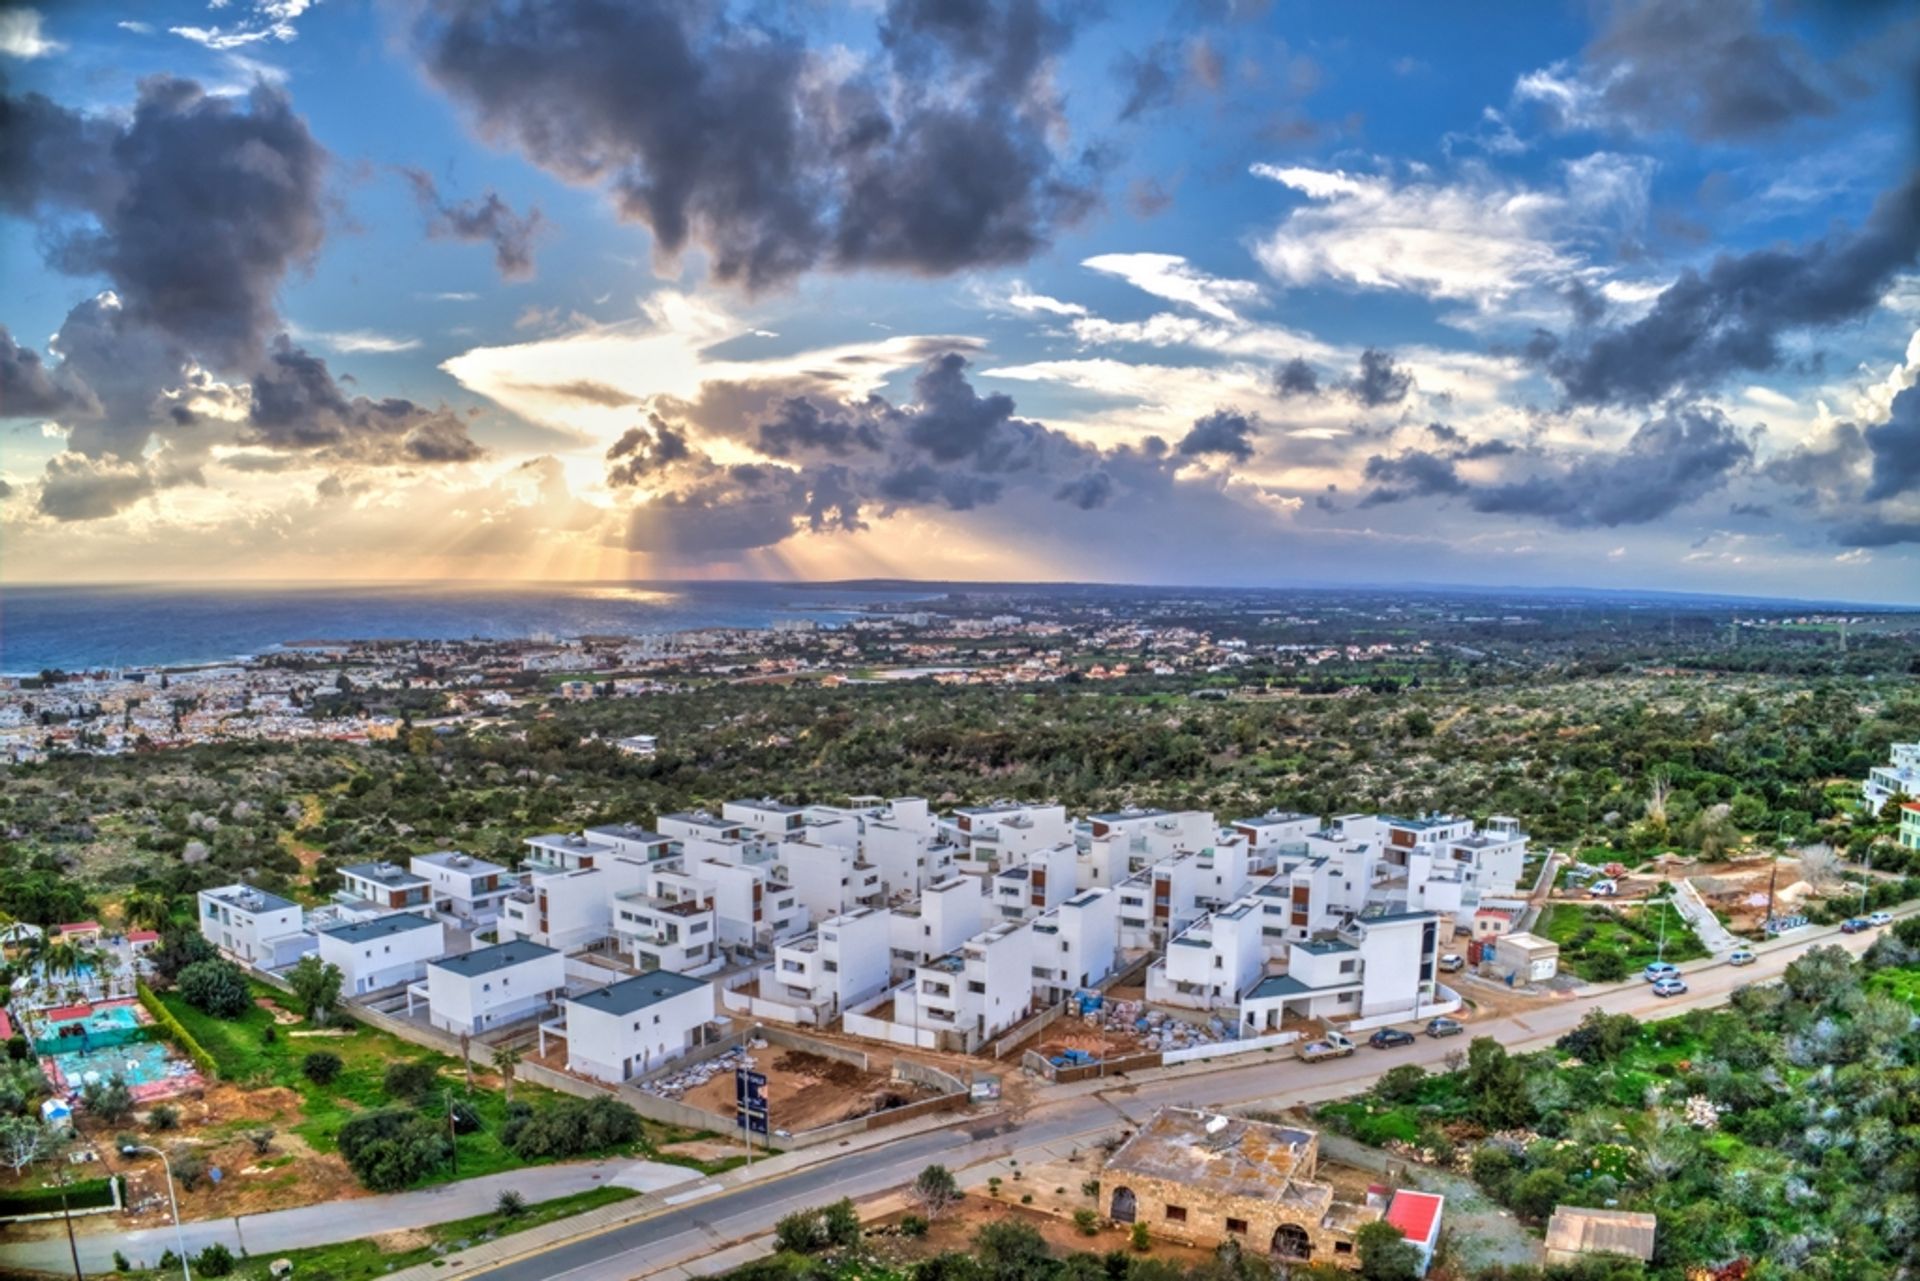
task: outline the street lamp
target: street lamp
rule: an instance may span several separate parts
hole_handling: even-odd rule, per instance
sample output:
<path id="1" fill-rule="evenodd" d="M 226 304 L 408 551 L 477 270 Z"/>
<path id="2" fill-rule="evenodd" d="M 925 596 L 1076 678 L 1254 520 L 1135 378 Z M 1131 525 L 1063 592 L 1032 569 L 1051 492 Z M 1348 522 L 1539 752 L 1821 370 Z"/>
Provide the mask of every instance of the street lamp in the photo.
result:
<path id="1" fill-rule="evenodd" d="M 169 1195 L 176 1234 L 176 1245 L 184 1281 L 192 1281 L 182 1229 L 170 1160 L 164 1152 L 157 1148 L 145 1145 L 127 1144 L 120 1148 L 122 1155 L 130 1157 L 143 1151 L 161 1157 L 166 1173 Z"/>

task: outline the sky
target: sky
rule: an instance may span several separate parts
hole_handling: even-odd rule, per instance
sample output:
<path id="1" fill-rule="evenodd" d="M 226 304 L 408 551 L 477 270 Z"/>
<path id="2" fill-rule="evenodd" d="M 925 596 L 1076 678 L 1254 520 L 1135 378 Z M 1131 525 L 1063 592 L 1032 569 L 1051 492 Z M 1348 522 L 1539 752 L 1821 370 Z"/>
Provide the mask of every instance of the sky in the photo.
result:
<path id="1" fill-rule="evenodd" d="M 0 582 L 899 578 L 1269 585 L 1403 582 L 1639 588 L 1920 604 L 1920 14 L 1898 3 L 1413 3 L 826 0 L 121 0 L 0 4 Z"/>

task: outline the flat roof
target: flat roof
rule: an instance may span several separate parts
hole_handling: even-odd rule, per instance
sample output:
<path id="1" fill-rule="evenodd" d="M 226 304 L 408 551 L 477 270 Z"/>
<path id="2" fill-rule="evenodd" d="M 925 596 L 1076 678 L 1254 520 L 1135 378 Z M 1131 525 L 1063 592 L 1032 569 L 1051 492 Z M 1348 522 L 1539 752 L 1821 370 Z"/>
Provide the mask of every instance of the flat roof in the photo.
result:
<path id="1" fill-rule="evenodd" d="M 1160 1110 L 1108 1160 L 1102 1180 L 1118 1184 L 1126 1173 L 1137 1173 L 1216 1194 L 1268 1201 L 1299 1190 L 1299 1185 L 1312 1178 L 1317 1136 L 1311 1131 L 1184 1108 L 1169 1107 Z"/>
<path id="2" fill-rule="evenodd" d="M 476 875 L 510 871 L 505 866 L 458 851 L 446 850 L 413 856 L 413 862 L 424 863 Z"/>
<path id="3" fill-rule="evenodd" d="M 459 955 L 445 957 L 429 962 L 430 967 L 440 968 L 468 977 L 476 977 L 536 960 L 546 956 L 560 955 L 555 950 L 526 940 L 513 940 Z"/>
<path id="4" fill-rule="evenodd" d="M 249 912 L 277 911 L 297 907 L 296 903 L 273 893 L 243 884 L 236 888 L 227 888 L 205 892 L 211 897 L 230 906 Z M 240 902 L 241 895 L 255 895 L 262 901 L 257 906 Z M 73 926 L 58 926 L 56 932 L 78 927 Z"/>
<path id="5" fill-rule="evenodd" d="M 410 912 L 399 912 L 369 920 L 350 923 L 322 930 L 322 934 L 352 944 L 368 942 L 438 925 L 436 920 Z"/>
<path id="6" fill-rule="evenodd" d="M 745 826 L 740 821 L 726 819 L 702 812 L 674 812 L 659 816 L 662 821 L 671 820 L 694 826 L 726 831 L 734 830 Z"/>
<path id="7" fill-rule="evenodd" d="M 618 839 L 646 843 L 661 843 L 670 842 L 671 838 L 636 824 L 627 823 L 595 826 L 585 829 L 588 835 L 613 837 Z"/>
<path id="8" fill-rule="evenodd" d="M 574 998 L 568 1002 L 615 1015 L 627 1015 L 668 999 L 711 985 L 707 980 L 662 970 L 628 978 Z"/>
<path id="9" fill-rule="evenodd" d="M 1291 812 L 1276 812 L 1256 817 L 1231 820 L 1231 826 L 1250 827 L 1275 826 L 1296 823 L 1302 821 L 1318 821 L 1317 816 Z"/>
<path id="10" fill-rule="evenodd" d="M 428 884 L 425 879 L 396 864 L 380 861 L 376 861 L 344 867 L 340 870 L 343 876 L 352 875 L 364 880 L 385 885 L 402 886 L 417 884 L 423 885 Z"/>
<path id="11" fill-rule="evenodd" d="M 1657 1216 L 1652 1213 L 1610 1209 L 1593 1209 L 1559 1206 L 1554 1211 L 1545 1232 L 1546 1249 L 1571 1253 L 1598 1253 L 1622 1255 L 1650 1262 L 1653 1255 L 1657 1230 Z"/>

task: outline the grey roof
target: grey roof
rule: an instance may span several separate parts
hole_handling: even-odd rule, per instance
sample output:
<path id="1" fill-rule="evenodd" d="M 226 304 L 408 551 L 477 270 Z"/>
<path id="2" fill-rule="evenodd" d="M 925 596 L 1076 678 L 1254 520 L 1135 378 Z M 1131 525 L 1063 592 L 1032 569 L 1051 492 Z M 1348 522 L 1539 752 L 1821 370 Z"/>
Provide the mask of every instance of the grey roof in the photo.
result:
<path id="1" fill-rule="evenodd" d="M 446 957 L 430 962 L 430 966 L 443 969 L 469 977 L 477 977 L 558 953 L 553 949 L 525 940 L 514 940 L 459 955 Z"/>
<path id="2" fill-rule="evenodd" d="M 1132 820 L 1159 818 L 1167 816 L 1168 811 L 1158 808 L 1147 808 L 1134 810 L 1093 814 L 1089 816 L 1090 821 L 1114 822 Z"/>
<path id="3" fill-rule="evenodd" d="M 400 886 L 427 884 L 427 880 L 395 864 L 377 861 L 343 867 L 341 875 L 353 875 L 365 880 L 385 885 Z"/>
<path id="4" fill-rule="evenodd" d="M 1322 939 L 1301 942 L 1293 944 L 1310 954 L 1320 956 L 1354 952 L 1357 950 L 1353 945 L 1335 940 Z"/>
<path id="5" fill-rule="evenodd" d="M 507 872 L 508 867 L 456 850 L 443 850 L 414 856 L 414 861 L 426 863 L 473 875 L 483 875 L 493 872 Z M 458 863 L 458 859 L 465 859 L 466 863 Z"/>
<path id="6" fill-rule="evenodd" d="M 1301 995 L 1312 990 L 1299 980 L 1289 975 L 1275 975 L 1265 977 L 1248 992 L 1245 999 L 1260 999 Z"/>
<path id="7" fill-rule="evenodd" d="M 738 820 L 730 820 L 707 813 L 685 812 L 674 812 L 660 816 L 662 820 L 673 820 L 690 825 L 719 830 L 733 830 L 746 826 Z"/>
<path id="8" fill-rule="evenodd" d="M 643 843 L 665 843 L 673 839 L 635 824 L 628 823 L 595 826 L 585 829 L 588 835 L 605 836 Z"/>
<path id="9" fill-rule="evenodd" d="M 1290 812 L 1275 812 L 1255 817 L 1232 820 L 1232 826 L 1252 827 L 1275 826 L 1295 823 L 1305 820 L 1315 820 L 1317 816 Z"/>
<path id="10" fill-rule="evenodd" d="M 709 985 L 707 980 L 662 970 L 629 978 L 571 999 L 571 1003 L 615 1015 L 631 1014 L 659 1002 Z"/>
<path id="11" fill-rule="evenodd" d="M 243 883 L 238 892 L 211 892 L 210 896 L 227 905 L 251 913 L 283 910 L 298 906 L 293 901 L 267 891 Z M 257 907 L 240 902 L 241 896 L 248 894 L 256 896 L 261 900 Z"/>
<path id="12" fill-rule="evenodd" d="M 320 931 L 324 935 L 352 944 L 367 942 L 437 925 L 436 920 L 410 912 L 399 912 L 369 920 L 350 923 Z"/>
<path id="13" fill-rule="evenodd" d="M 1436 912 L 1425 910 L 1397 910 L 1374 915 L 1366 915 L 1355 919 L 1357 924 L 1364 925 L 1420 919 L 1437 919 Z"/>

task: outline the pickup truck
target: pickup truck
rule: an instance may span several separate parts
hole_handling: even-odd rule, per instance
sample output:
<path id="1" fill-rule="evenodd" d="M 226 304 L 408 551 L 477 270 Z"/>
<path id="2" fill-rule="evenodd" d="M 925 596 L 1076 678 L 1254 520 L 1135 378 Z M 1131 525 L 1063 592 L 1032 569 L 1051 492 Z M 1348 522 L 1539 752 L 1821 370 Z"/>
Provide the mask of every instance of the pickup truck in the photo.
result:
<path id="1" fill-rule="evenodd" d="M 1311 1063 L 1350 1056 L 1355 1053 L 1355 1047 L 1352 1041 L 1339 1033 L 1330 1033 L 1323 1039 L 1310 1042 L 1299 1050 L 1298 1057 L 1302 1062 Z"/>

